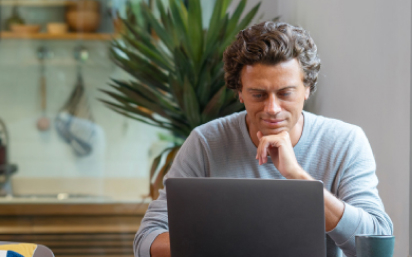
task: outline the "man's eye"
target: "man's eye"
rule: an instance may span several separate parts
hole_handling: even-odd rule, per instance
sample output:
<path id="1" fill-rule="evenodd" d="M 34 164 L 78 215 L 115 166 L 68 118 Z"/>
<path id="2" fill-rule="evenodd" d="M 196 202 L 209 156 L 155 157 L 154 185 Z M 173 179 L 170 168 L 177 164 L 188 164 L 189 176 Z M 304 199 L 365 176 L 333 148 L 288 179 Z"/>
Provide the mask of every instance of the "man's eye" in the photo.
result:
<path id="1" fill-rule="evenodd" d="M 289 92 L 287 93 L 281 93 L 280 95 L 284 97 L 291 95 L 291 93 Z"/>
<path id="2" fill-rule="evenodd" d="M 254 94 L 253 97 L 258 98 L 262 98 L 263 94 Z"/>

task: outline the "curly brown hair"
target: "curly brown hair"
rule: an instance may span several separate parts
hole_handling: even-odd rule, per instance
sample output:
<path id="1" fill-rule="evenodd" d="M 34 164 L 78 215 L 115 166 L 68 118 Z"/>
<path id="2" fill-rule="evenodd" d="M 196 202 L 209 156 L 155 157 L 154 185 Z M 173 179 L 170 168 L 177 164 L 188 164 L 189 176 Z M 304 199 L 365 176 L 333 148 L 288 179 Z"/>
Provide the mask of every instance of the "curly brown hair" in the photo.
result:
<path id="1" fill-rule="evenodd" d="M 252 26 L 239 32 L 236 39 L 225 51 L 223 55 L 225 77 L 225 81 L 228 88 L 238 91 L 242 90 L 241 79 L 240 79 L 242 68 L 246 65 L 253 65 L 258 63 L 268 65 L 274 65 L 295 58 L 297 59 L 304 73 L 304 77 L 303 81 L 304 85 L 310 87 L 310 93 L 313 94 L 316 90 L 316 85 L 319 71 L 321 66 L 320 59 L 317 54 L 317 47 L 313 40 L 307 31 L 299 27 L 296 27 L 286 23 L 276 23 L 271 21 L 267 21 Z"/>

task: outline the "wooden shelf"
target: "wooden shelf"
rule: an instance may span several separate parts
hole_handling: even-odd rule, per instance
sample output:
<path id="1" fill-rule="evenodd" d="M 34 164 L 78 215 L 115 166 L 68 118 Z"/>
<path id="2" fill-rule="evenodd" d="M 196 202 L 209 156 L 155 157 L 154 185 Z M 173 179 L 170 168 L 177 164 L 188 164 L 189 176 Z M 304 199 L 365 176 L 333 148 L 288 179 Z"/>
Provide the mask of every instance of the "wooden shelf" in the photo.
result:
<path id="1" fill-rule="evenodd" d="M 31 6 L 36 7 L 36 6 L 40 7 L 49 6 L 66 6 L 68 3 L 68 1 L 64 0 L 0 0 L 0 5 L 9 6 L 15 5 L 20 6 Z"/>
<path id="2" fill-rule="evenodd" d="M 27 34 L 21 33 L 17 33 L 5 31 L 0 32 L 0 39 L 22 39 L 45 40 L 110 40 L 116 36 L 114 34 L 106 33 L 71 33 L 59 34 L 39 33 Z"/>

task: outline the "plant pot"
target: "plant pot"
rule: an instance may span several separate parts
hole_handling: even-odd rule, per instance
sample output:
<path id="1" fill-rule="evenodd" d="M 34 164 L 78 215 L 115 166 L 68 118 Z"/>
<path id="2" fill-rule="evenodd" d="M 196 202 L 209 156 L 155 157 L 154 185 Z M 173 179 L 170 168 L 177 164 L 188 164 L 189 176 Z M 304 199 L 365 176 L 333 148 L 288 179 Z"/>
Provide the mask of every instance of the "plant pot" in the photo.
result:
<path id="1" fill-rule="evenodd" d="M 12 16 L 5 20 L 6 29 L 8 30 L 12 30 L 11 27 L 14 24 L 21 24 L 19 25 L 25 24 L 25 22 L 23 18 L 22 19 L 18 11 L 18 6 L 16 5 L 14 5 L 12 11 Z"/>
<path id="2" fill-rule="evenodd" d="M 71 29 L 77 32 L 95 32 L 99 26 L 100 20 L 100 14 L 96 12 L 92 11 L 79 11 L 73 10 L 75 11 L 68 11 L 66 14 L 67 23 Z"/>

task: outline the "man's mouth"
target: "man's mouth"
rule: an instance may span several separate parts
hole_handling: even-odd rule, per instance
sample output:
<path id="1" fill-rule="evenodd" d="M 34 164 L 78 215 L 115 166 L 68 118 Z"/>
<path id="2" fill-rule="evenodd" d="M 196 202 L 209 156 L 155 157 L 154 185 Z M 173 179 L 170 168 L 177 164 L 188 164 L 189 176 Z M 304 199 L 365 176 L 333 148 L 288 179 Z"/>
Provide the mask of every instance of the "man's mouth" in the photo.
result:
<path id="1" fill-rule="evenodd" d="M 269 125 L 277 125 L 284 121 L 285 120 L 279 119 L 262 119 L 264 122 L 265 123 Z"/>

